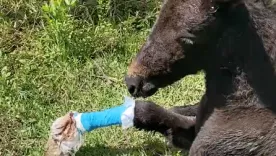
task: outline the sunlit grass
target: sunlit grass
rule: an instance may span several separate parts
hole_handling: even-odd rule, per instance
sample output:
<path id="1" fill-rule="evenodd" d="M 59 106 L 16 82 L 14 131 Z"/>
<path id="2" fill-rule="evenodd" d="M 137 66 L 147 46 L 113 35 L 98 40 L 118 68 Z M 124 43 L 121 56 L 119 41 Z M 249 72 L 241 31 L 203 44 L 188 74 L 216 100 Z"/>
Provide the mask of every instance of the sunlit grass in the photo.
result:
<path id="1" fill-rule="evenodd" d="M 41 156 L 47 139 L 51 122 L 71 110 L 82 112 L 102 110 L 123 103 L 123 95 L 128 95 L 123 79 L 128 65 L 131 59 L 136 53 L 146 37 L 154 19 L 155 14 L 159 7 L 157 1 L 154 2 L 156 8 L 147 8 L 145 16 L 137 14 L 130 15 L 127 10 L 123 21 L 117 22 L 106 13 L 109 5 L 108 1 L 99 1 L 99 18 L 97 26 L 86 18 L 76 19 L 67 12 L 62 12 L 55 18 L 49 15 L 54 12 L 46 12 L 41 9 L 43 2 L 38 0 L 18 1 L 0 0 L 0 74 L 0 124 L 1 128 L 0 135 L 0 155 L 6 156 L 15 155 L 24 155 Z M 157 134 L 148 133 L 131 128 L 125 131 L 116 125 L 108 128 L 98 129 L 87 135 L 85 146 L 79 151 L 78 156 L 96 155 L 177 155 L 178 151 L 167 147 L 163 137 Z M 160 91 L 149 99 L 167 108 L 178 105 L 192 104 L 198 101 L 204 91 L 203 73 L 195 76 L 190 76 Z"/>

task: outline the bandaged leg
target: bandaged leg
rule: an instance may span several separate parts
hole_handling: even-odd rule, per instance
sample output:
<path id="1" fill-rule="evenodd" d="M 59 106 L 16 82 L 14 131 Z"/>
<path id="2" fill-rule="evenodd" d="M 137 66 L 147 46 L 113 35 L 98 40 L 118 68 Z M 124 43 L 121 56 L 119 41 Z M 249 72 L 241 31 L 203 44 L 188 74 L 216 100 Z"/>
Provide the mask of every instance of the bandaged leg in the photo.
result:
<path id="1" fill-rule="evenodd" d="M 133 99 L 126 97 L 125 100 L 124 104 L 123 104 L 119 106 L 115 107 L 102 111 L 98 112 L 84 113 L 74 113 L 74 118 L 76 121 L 77 127 L 82 133 L 89 132 L 97 128 L 108 127 L 106 126 L 117 125 L 121 125 L 123 129 L 133 126 L 134 110 L 135 105 L 135 101 Z"/>
<path id="2" fill-rule="evenodd" d="M 133 126 L 134 111 L 135 103 L 133 99 L 126 97 L 124 102 L 122 105 L 118 106 L 105 110 L 97 112 L 81 113 L 75 112 L 71 112 L 66 115 L 55 120 L 51 127 L 51 134 L 47 144 L 47 149 L 45 154 L 48 156 L 70 156 L 75 154 L 79 149 L 83 143 L 84 137 L 83 139 L 85 133 L 93 131 L 94 129 L 101 128 L 113 125 L 121 125 L 123 129 Z"/>
<path id="3" fill-rule="evenodd" d="M 75 154 L 81 146 L 83 142 L 85 133 L 93 131 L 95 129 L 109 126 L 114 125 L 121 125 L 123 129 L 134 126 L 136 128 L 142 130 L 158 132 L 162 134 L 168 138 L 172 144 L 176 145 L 181 148 L 189 148 L 190 144 L 193 139 L 193 127 L 195 124 L 195 116 L 184 116 L 183 113 L 185 114 L 186 110 L 182 111 L 181 110 L 181 114 L 175 113 L 174 110 L 168 110 L 157 105 L 151 102 L 143 101 L 136 101 L 130 98 L 126 97 L 124 102 L 122 105 L 98 112 L 80 113 L 75 112 L 71 112 L 66 115 L 62 117 L 57 119 L 52 125 L 50 138 L 48 143 L 48 147 L 46 152 L 46 156 L 70 156 Z"/>

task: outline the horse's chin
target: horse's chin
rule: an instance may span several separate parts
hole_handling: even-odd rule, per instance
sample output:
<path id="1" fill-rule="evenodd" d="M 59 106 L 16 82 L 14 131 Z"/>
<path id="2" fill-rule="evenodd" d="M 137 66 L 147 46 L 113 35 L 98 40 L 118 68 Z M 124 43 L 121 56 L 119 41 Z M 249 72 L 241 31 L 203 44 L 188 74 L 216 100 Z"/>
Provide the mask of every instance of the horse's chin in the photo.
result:
<path id="1" fill-rule="evenodd" d="M 145 91 L 142 91 L 141 93 L 141 97 L 145 98 L 153 96 L 158 90 L 158 88 L 153 88 L 153 89 Z"/>
<path id="2" fill-rule="evenodd" d="M 147 98 L 153 96 L 156 92 L 157 94 L 157 92 L 159 88 L 150 84 L 145 84 L 141 89 L 141 90 L 137 92 L 138 93 L 131 95 L 136 98 L 142 97 L 143 98 Z"/>

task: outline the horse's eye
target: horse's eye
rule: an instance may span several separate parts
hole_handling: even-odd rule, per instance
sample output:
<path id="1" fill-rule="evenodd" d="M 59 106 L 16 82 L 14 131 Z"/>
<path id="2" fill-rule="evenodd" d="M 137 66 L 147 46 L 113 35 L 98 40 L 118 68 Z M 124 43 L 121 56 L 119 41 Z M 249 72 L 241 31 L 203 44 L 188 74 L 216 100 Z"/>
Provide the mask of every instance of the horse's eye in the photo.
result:
<path id="1" fill-rule="evenodd" d="M 212 5 L 209 11 L 210 13 L 214 13 L 217 12 L 217 11 L 219 7 L 215 5 L 213 7 Z"/>

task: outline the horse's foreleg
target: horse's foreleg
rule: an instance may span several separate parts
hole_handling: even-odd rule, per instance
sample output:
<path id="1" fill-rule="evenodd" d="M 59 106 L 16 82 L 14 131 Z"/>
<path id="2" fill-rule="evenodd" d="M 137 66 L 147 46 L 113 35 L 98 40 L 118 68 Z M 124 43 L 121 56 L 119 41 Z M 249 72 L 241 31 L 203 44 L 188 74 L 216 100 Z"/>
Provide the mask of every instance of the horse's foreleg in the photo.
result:
<path id="1" fill-rule="evenodd" d="M 184 149 L 189 149 L 190 146 L 195 137 L 195 125 L 196 117 L 197 105 L 187 106 L 180 106 L 174 107 L 168 110 L 152 102 L 146 101 L 136 101 L 134 112 L 134 120 L 133 118 L 134 127 L 141 130 L 151 131 L 158 132 L 166 136 L 169 141 L 175 146 Z"/>

